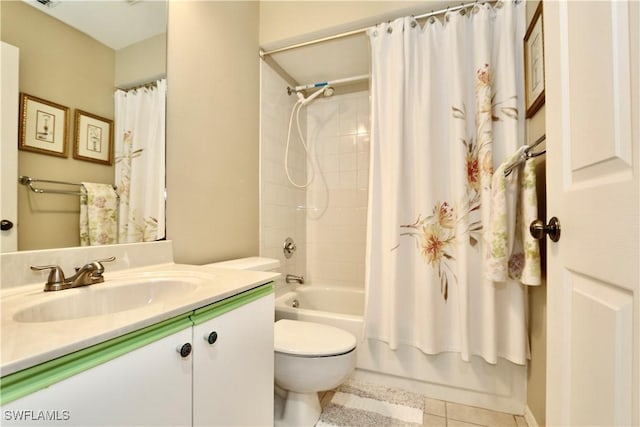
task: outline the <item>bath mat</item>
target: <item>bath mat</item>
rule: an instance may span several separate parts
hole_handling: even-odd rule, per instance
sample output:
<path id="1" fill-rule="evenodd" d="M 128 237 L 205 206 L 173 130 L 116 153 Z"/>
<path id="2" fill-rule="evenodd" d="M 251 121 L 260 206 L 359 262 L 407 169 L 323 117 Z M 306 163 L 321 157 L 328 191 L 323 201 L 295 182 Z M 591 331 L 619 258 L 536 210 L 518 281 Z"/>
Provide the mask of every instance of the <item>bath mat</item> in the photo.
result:
<path id="1" fill-rule="evenodd" d="M 348 381 L 337 389 L 330 402 L 323 410 L 316 427 L 397 426 L 422 426 L 425 397 L 418 394 L 397 389 L 354 381 Z"/>

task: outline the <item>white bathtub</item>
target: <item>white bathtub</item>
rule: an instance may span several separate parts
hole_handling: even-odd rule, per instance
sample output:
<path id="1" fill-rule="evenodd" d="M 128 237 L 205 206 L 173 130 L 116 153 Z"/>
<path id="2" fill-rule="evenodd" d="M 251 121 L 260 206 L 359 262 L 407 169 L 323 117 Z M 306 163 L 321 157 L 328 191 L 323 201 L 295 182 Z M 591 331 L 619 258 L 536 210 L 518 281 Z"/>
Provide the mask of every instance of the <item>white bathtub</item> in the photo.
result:
<path id="1" fill-rule="evenodd" d="M 362 334 L 364 306 L 364 291 L 345 287 L 326 286 L 315 284 L 298 286 L 294 291 L 290 291 L 276 298 L 275 305 L 275 314 L 276 320 L 285 319 L 308 321 L 331 325 L 349 331 L 360 341 Z M 297 301 L 298 308 L 294 308 L 294 300 Z"/>

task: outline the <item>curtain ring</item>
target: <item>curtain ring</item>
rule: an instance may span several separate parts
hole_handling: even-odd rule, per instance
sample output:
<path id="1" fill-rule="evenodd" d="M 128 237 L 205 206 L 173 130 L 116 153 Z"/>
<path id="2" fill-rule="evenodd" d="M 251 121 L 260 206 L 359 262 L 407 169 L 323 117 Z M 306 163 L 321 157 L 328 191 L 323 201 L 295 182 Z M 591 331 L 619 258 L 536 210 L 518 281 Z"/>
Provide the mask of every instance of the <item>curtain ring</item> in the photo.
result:
<path id="1" fill-rule="evenodd" d="M 390 34 L 392 34 L 393 30 L 391 26 L 390 25 L 387 29 L 387 33 Z"/>
<path id="2" fill-rule="evenodd" d="M 417 22 L 414 20 L 412 20 L 411 23 L 411 27 L 414 28 L 417 26 Z"/>

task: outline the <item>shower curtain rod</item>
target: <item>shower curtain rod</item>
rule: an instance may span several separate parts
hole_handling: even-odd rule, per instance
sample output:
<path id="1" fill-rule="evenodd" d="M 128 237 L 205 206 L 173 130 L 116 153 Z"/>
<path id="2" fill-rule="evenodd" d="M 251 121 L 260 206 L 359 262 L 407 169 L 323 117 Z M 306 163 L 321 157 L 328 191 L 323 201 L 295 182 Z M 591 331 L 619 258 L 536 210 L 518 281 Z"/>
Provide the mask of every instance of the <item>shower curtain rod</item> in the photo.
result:
<path id="1" fill-rule="evenodd" d="M 142 83 L 129 87 L 116 87 L 117 90 L 121 90 L 125 92 L 134 91 L 135 91 L 142 88 L 149 89 L 157 87 L 158 83 L 158 81 L 163 79 L 166 77 L 162 76 L 161 76 L 154 80 Z"/>
<path id="2" fill-rule="evenodd" d="M 371 26 L 366 27 L 329 36 L 286 46 L 266 51 L 260 49 L 259 54 L 261 58 L 277 53 L 317 44 L 329 41 L 343 38 L 363 33 L 365 33 Z M 449 7 L 415 16 L 414 19 L 418 20 L 444 14 L 450 12 L 461 10 L 481 4 L 495 3 L 500 0 L 490 0 L 482 2 L 477 1 L 465 3 L 455 6 Z M 515 0 L 516 5 L 523 0 Z"/>

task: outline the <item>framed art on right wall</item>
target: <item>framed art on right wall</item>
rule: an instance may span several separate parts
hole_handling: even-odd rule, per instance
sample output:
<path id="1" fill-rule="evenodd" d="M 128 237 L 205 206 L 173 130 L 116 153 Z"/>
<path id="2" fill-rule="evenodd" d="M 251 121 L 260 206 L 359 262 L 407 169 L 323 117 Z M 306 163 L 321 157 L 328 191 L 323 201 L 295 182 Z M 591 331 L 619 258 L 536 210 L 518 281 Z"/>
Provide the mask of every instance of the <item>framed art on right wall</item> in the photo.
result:
<path id="1" fill-rule="evenodd" d="M 542 2 L 540 0 L 524 38 L 525 86 L 526 114 L 526 118 L 530 118 L 538 111 L 545 101 L 544 59 L 543 21 Z"/>

